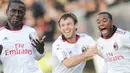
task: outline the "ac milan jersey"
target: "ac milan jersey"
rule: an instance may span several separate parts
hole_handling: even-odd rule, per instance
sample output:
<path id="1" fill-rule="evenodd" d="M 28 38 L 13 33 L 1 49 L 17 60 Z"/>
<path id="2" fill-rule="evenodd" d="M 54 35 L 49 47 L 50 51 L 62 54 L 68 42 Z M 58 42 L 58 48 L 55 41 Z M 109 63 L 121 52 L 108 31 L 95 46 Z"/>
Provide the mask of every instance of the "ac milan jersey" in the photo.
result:
<path id="1" fill-rule="evenodd" d="M 70 58 L 70 57 L 82 54 L 82 52 L 86 51 L 89 44 L 90 45 L 94 45 L 95 43 L 95 41 L 89 36 L 85 34 L 78 34 L 77 41 L 76 43 L 68 43 L 67 41 L 63 40 L 62 36 L 58 36 L 60 37 L 53 43 L 52 53 L 53 57 L 53 64 L 54 62 L 53 66 L 53 70 L 52 73 L 84 73 L 82 72 L 86 62 L 85 61 L 73 67 L 69 68 L 68 68 L 64 65 L 63 60 L 66 58 Z"/>
<path id="2" fill-rule="evenodd" d="M 101 54 L 101 55 L 104 59 L 106 63 L 107 69 L 105 73 L 130 73 L 130 69 L 129 71 L 130 67 L 130 33 L 121 29 L 118 28 L 111 38 L 107 39 L 104 39 L 100 37 L 97 42 L 97 46 L 99 47 Z"/>
<path id="3" fill-rule="evenodd" d="M 3 48 L 2 52 L 0 56 L 0 60 L 1 60 L 3 65 L 3 69 L 4 73 L 42 73 L 42 72 L 35 64 L 35 60 L 38 60 L 42 58 L 43 56 L 43 54 L 40 54 L 31 44 L 32 39 L 34 39 L 38 38 L 36 31 L 32 28 L 28 26 L 24 25 L 23 26 L 21 30 L 14 31 L 4 28 L 6 27 L 1 27 L 0 30 L 0 35 L 1 33 L 0 40 L 0 45 L 2 45 L 1 50 Z"/>

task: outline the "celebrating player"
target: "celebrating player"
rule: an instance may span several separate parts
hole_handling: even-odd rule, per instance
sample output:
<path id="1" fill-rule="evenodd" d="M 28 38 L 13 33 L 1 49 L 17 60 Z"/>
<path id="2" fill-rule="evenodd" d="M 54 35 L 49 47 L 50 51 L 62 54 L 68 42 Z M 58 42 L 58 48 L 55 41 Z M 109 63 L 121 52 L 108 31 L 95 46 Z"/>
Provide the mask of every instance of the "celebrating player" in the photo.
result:
<path id="1" fill-rule="evenodd" d="M 0 40 L 0 60 L 1 60 L 3 65 L 3 69 L 4 73 L 42 73 L 42 71 L 36 66 L 34 61 L 36 60 L 40 60 L 44 55 L 44 43 L 43 41 L 45 37 L 40 41 L 38 38 L 36 31 L 32 28 L 26 25 L 24 25 L 22 21 L 23 21 L 24 16 L 26 13 L 26 9 L 25 5 L 22 1 L 18 0 L 13 0 L 9 2 L 7 10 L 7 24 L 4 26 L 0 28 L 0 35 L 1 33 Z"/>
<path id="2" fill-rule="evenodd" d="M 104 58 L 105 62 L 105 64 L 101 72 L 102 73 L 130 73 L 130 60 L 129 62 L 130 58 L 130 34 L 129 32 L 116 27 L 117 26 L 113 25 L 113 21 L 112 16 L 110 13 L 106 12 L 102 12 L 98 14 L 97 22 L 98 26 L 98 30 L 99 29 L 101 33 L 101 37 L 98 39 L 97 44 L 97 45 L 100 50 L 100 55 Z"/>
<path id="3" fill-rule="evenodd" d="M 68 13 L 63 13 L 63 14 L 59 20 L 59 24 L 60 30 L 62 33 L 62 35 L 58 37 L 58 38 L 53 44 L 52 52 L 53 58 L 53 64 L 54 62 L 53 68 L 53 72 L 51 73 L 83 73 L 83 69 L 85 65 L 87 57 L 91 57 L 97 54 L 98 52 L 98 50 L 94 47 L 93 46 L 95 43 L 93 39 L 89 36 L 85 34 L 81 33 L 80 34 L 76 32 L 77 30 L 77 24 L 78 22 L 76 16 L 72 13 L 70 13 L 66 12 Z"/>

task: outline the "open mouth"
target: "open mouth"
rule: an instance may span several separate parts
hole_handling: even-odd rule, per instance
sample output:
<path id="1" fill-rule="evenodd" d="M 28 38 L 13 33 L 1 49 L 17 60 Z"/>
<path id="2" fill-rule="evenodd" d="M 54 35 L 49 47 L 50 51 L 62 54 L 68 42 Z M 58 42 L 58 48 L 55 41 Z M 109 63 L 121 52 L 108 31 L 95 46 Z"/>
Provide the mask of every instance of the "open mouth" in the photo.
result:
<path id="1" fill-rule="evenodd" d="M 18 21 L 12 21 L 14 24 L 20 22 Z"/>
<path id="2" fill-rule="evenodd" d="M 65 33 L 69 33 L 69 31 L 65 31 Z"/>
<path id="3" fill-rule="evenodd" d="M 102 34 L 106 34 L 107 32 L 107 28 L 100 28 L 100 30 Z"/>
<path id="4" fill-rule="evenodd" d="M 101 31 L 106 30 L 106 28 L 100 28 Z"/>
<path id="5" fill-rule="evenodd" d="M 71 32 L 65 32 L 65 34 L 69 34 Z"/>
<path id="6" fill-rule="evenodd" d="M 70 32 L 71 31 L 67 30 L 63 32 L 67 35 L 71 34 L 70 33 Z"/>

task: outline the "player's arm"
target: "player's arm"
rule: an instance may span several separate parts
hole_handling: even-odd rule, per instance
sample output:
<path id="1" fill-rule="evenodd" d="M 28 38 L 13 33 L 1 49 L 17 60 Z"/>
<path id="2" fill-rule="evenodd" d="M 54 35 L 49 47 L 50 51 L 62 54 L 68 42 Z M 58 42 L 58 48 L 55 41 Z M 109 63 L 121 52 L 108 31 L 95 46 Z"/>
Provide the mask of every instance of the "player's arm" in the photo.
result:
<path id="1" fill-rule="evenodd" d="M 87 59 L 87 57 L 93 56 L 97 54 L 97 49 L 90 48 L 85 52 L 84 52 L 81 54 L 76 56 L 70 57 L 69 53 L 65 50 L 61 48 L 63 47 L 59 46 L 53 44 L 52 50 L 55 54 L 59 61 L 64 63 L 64 65 L 68 68 L 70 68 L 77 65 L 81 63 Z"/>
<path id="2" fill-rule="evenodd" d="M 98 50 L 95 45 L 95 41 L 91 38 L 93 37 L 88 37 L 88 35 L 86 39 L 86 37 L 83 39 L 89 41 L 89 45 L 90 45 L 87 50 L 88 51 L 86 51 L 81 54 L 77 56 L 72 56 L 74 57 L 67 58 L 63 61 L 65 66 L 69 68 L 77 65 L 81 63 L 87 59 L 89 57 L 91 57 L 98 54 Z M 85 43 L 86 43 L 86 42 L 85 41 Z"/>
<path id="3" fill-rule="evenodd" d="M 90 48 L 85 52 L 84 52 L 80 55 L 71 57 L 69 58 L 65 58 L 63 61 L 64 65 L 68 68 L 70 68 L 79 64 L 86 60 L 88 57 L 91 57 L 97 54 L 98 50 L 94 48 Z"/>

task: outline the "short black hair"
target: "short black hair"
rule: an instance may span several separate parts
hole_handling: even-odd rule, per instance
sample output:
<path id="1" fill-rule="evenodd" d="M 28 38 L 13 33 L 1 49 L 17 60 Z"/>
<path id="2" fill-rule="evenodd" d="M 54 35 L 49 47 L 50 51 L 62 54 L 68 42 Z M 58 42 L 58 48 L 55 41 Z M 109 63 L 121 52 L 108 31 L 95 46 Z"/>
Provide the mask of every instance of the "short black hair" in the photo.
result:
<path id="1" fill-rule="evenodd" d="M 64 12 L 66 13 L 63 13 L 58 22 L 59 26 L 60 24 L 60 20 L 63 19 L 65 20 L 66 19 L 69 17 L 73 19 L 74 20 L 74 24 L 76 24 L 78 22 L 77 18 L 74 14 L 69 12 Z"/>
<path id="2" fill-rule="evenodd" d="M 107 14 L 109 19 L 112 21 L 113 20 L 112 15 L 108 12 L 101 12 L 97 15 L 103 14 Z"/>
<path id="3" fill-rule="evenodd" d="M 20 0 L 10 0 L 7 7 L 7 9 L 8 11 L 11 4 L 12 3 L 19 3 L 24 5 L 25 9 L 26 12 L 26 7 L 24 3 Z"/>

